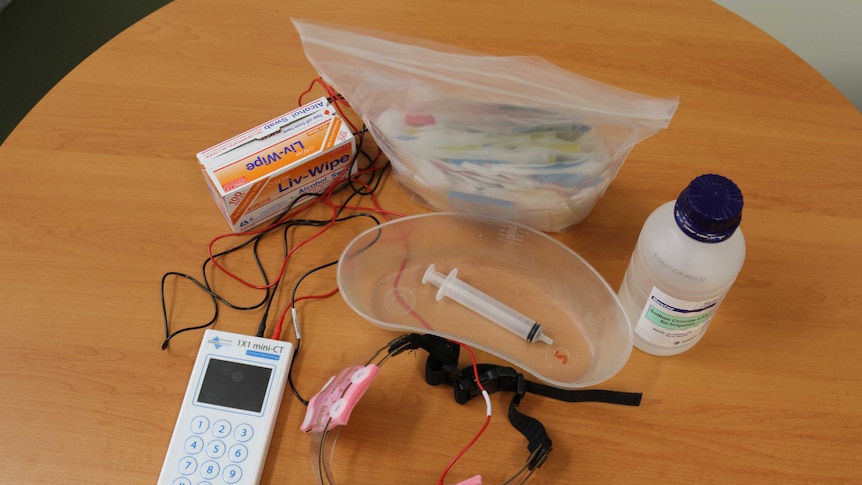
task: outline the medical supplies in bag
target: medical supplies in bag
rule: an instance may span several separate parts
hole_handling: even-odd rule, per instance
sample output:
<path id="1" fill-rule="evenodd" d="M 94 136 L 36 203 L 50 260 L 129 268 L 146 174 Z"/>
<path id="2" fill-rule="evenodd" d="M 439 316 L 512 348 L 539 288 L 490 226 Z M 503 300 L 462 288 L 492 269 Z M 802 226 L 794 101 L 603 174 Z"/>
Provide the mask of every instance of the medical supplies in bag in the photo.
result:
<path id="1" fill-rule="evenodd" d="M 345 29 L 294 19 L 306 54 L 318 73 L 350 102 L 390 160 L 396 180 L 414 200 L 435 210 L 468 212 L 504 218 L 547 232 L 560 232 L 575 226 L 586 218 L 614 178 L 634 145 L 667 126 L 678 104 L 678 100 L 653 98 L 593 81 L 564 70 L 540 58 L 487 56 L 421 40 Z"/>

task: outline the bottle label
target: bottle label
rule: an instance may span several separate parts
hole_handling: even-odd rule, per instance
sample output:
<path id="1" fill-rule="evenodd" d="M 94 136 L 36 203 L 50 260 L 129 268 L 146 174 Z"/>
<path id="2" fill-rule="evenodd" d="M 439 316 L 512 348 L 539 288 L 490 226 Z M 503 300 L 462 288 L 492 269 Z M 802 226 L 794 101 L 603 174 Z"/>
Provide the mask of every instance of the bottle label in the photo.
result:
<path id="1" fill-rule="evenodd" d="M 694 302 L 679 299 L 671 296 L 654 287 L 651 292 L 635 328 L 637 335 L 654 345 L 669 348 L 685 344 L 697 338 L 705 332 L 712 317 L 726 292 L 710 300 Z"/>

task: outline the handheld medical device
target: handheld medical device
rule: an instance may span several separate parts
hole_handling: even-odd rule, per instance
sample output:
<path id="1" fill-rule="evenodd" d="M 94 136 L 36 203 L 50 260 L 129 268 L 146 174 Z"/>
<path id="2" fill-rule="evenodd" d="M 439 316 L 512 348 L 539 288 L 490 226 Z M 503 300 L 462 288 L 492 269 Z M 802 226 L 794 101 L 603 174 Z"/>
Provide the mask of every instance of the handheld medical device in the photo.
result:
<path id="1" fill-rule="evenodd" d="M 189 381 L 157 485 L 189 485 L 201 483 L 234 485 L 257 484 L 260 479 L 293 356 L 294 347 L 291 343 L 209 329 L 205 333 Z"/>

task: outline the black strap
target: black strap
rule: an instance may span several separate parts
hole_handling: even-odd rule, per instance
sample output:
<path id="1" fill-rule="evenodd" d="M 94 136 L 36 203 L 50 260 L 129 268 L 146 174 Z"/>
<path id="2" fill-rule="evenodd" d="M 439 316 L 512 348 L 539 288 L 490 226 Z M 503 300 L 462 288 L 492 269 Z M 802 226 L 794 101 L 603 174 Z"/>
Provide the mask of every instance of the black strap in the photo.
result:
<path id="1" fill-rule="evenodd" d="M 522 374 L 510 367 L 488 364 L 477 364 L 479 380 L 487 392 L 507 391 L 515 393 L 508 408 L 508 420 L 527 440 L 531 457 L 527 466 L 531 471 L 543 464 L 552 448 L 552 442 L 543 424 L 536 419 L 522 413 L 517 409 L 522 399 L 528 392 L 566 402 L 597 402 L 639 407 L 643 393 L 636 393 L 594 389 L 565 390 L 526 380 Z M 425 368 L 425 378 L 427 383 L 434 386 L 445 384 L 453 388 L 455 401 L 462 405 L 481 394 L 473 367 L 469 366 L 459 370 L 457 366 L 460 349 L 458 344 L 434 335 L 426 335 L 411 334 L 395 340 L 390 346 L 390 354 L 399 345 L 395 355 L 404 350 L 422 348 L 429 353 Z"/>
<path id="2" fill-rule="evenodd" d="M 626 392 L 596 389 L 564 390 L 541 384 L 527 381 L 527 391 L 531 393 L 549 397 L 558 400 L 571 403 L 580 402 L 594 402 L 614 404 L 628 406 L 639 406 L 642 399 L 642 393 L 636 392 Z"/>
<path id="3" fill-rule="evenodd" d="M 546 459 L 552 448 L 553 443 L 545 428 L 542 423 L 535 419 L 520 412 L 517 408 L 520 401 L 517 394 L 510 401 L 508 412 L 508 417 L 510 424 L 524 436 L 528 442 L 527 448 L 531 455 L 529 462 L 527 464 L 528 469 L 532 470 L 542 465 Z"/>
<path id="4" fill-rule="evenodd" d="M 640 406 L 642 393 L 625 392 L 597 389 L 583 389 L 569 390 L 525 380 L 523 375 L 513 368 L 490 364 L 478 364 L 477 368 L 482 386 L 490 393 L 501 391 L 515 392 L 519 400 L 527 392 L 566 402 L 597 402 L 629 406 Z M 431 385 L 447 384 L 453 387 L 455 401 L 462 405 L 481 394 L 472 365 L 456 371 L 452 364 L 442 362 L 429 354 L 425 371 L 427 383 Z"/>

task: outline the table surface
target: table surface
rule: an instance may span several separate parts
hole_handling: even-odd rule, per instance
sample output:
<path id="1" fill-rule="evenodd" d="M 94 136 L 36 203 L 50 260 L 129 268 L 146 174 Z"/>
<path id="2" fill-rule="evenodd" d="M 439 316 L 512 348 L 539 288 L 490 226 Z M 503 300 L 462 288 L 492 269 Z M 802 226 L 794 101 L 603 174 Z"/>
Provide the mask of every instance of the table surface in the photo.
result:
<path id="1" fill-rule="evenodd" d="M 168 270 L 198 274 L 209 241 L 227 228 L 206 190 L 195 160 L 196 152 L 296 106 L 298 96 L 316 75 L 289 20 L 291 16 L 416 36 L 496 55 L 536 55 L 586 77 L 652 96 L 680 96 L 681 104 L 668 129 L 637 145 L 592 214 L 577 228 L 552 236 L 579 253 L 617 289 L 645 217 L 698 174 L 715 171 L 734 179 L 745 192 L 746 264 L 704 339 L 687 354 L 659 358 L 635 350 L 624 369 L 598 387 L 644 393 L 637 409 L 591 403 L 569 404 L 538 397 L 526 399 L 521 410 L 542 420 L 554 442 L 553 453 L 531 481 L 538 483 L 862 483 L 862 330 L 857 319 L 862 311 L 862 115 L 812 68 L 763 32 L 711 2 L 683 0 L 640 2 L 397 2 L 305 2 L 176 0 L 119 35 L 71 72 L 34 108 L 0 148 L 0 162 L 5 178 L 0 255 L 3 332 L 0 467 L 7 483 L 153 483 L 158 475 L 201 335 L 183 333 L 164 351 L 159 281 Z M 390 363 L 342 435 L 335 461 L 338 483 L 434 483 L 450 459 L 481 426 L 484 404 L 456 405 L 448 392 L 421 382 L 422 357 L 417 353 Z M 296 384 L 308 398 L 331 375 L 396 335 L 365 323 L 339 296 L 301 303 L 303 346 L 294 364 Z M 481 472 L 490 484 L 500 482 L 526 458 L 526 443 L 505 421 L 507 394 L 492 397 L 496 412 L 486 433 L 447 476 L 448 484 Z M 312 483 L 308 437 L 298 430 L 305 408 L 289 394 L 283 400 L 262 483 Z M 212 304 L 189 284 L 174 283 L 167 294 L 174 326 L 208 320 Z M 339 226 L 287 268 L 287 280 L 336 257 L 357 228 Z M 381 206 L 407 214 L 426 213 L 388 179 L 379 192 Z M 262 313 L 222 310 L 216 328 L 252 334 Z M 335 287 L 334 271 L 312 277 L 302 291 L 316 294 Z"/>

